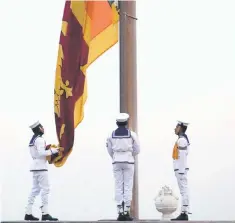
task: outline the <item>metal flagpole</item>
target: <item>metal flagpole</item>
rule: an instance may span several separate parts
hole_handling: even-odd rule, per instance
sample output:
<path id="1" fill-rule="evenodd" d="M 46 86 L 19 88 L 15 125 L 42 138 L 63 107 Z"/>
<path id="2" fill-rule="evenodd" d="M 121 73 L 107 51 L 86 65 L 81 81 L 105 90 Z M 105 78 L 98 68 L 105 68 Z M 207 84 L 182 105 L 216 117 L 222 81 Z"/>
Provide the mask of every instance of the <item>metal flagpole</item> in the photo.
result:
<path id="1" fill-rule="evenodd" d="M 136 132 L 137 132 L 137 82 L 136 49 L 136 1 L 132 0 L 129 1 L 121 0 L 119 1 L 120 19 L 120 28 L 119 32 L 120 34 L 119 38 L 120 50 L 120 112 L 127 112 L 130 116 L 129 124 L 129 128 Z M 133 195 L 131 209 L 131 214 L 136 220 L 139 219 L 138 189 L 138 158 L 136 158 L 135 163 L 135 169 L 133 191 Z"/>

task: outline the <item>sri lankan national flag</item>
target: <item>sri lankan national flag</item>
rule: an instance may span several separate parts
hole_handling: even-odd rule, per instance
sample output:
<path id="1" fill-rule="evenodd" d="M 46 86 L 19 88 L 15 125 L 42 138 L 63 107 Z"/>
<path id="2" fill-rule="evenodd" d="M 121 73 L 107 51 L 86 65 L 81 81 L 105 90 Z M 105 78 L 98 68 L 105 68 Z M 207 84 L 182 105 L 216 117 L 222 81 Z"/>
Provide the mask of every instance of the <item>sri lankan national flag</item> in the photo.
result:
<path id="1" fill-rule="evenodd" d="M 86 70 L 89 65 L 118 41 L 118 23 L 119 19 L 118 10 L 113 1 L 104 0 L 102 1 L 90 1 L 75 0 L 73 1 L 66 1 L 64 11 L 59 46 L 56 70 L 54 97 L 54 108 L 56 129 L 60 147 L 64 148 L 63 152 L 54 160 L 55 166 L 59 167 L 63 165 L 70 154 L 72 150 L 74 141 L 74 130 L 83 119 L 84 113 L 84 106 L 87 97 L 86 76 Z"/>

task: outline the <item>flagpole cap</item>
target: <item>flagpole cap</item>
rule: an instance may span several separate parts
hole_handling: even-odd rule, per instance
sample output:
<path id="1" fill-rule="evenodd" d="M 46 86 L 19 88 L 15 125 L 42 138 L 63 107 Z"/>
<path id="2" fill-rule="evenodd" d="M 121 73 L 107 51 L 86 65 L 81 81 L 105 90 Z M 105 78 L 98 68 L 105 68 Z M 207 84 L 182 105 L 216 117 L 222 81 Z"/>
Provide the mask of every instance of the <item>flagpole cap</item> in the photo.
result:
<path id="1" fill-rule="evenodd" d="M 116 120 L 118 122 L 124 122 L 128 121 L 129 117 L 129 114 L 125 113 L 121 113 L 117 115 Z"/>

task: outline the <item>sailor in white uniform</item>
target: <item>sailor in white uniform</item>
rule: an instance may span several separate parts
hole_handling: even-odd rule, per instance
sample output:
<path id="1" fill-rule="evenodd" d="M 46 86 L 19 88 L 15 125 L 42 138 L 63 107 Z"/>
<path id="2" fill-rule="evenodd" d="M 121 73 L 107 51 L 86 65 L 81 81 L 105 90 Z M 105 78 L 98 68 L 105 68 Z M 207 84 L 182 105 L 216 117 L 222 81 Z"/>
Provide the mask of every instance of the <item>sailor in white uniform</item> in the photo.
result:
<path id="1" fill-rule="evenodd" d="M 33 175 L 33 185 L 29 197 L 24 220 L 35 221 L 40 220 L 32 215 L 32 208 L 36 197 L 41 193 L 42 207 L 41 206 L 42 216 L 42 221 L 48 220 L 51 221 L 57 221 L 58 219 L 51 216 L 48 211 L 48 201 L 49 189 L 48 172 L 47 161 L 46 157 L 58 153 L 58 148 L 52 148 L 46 151 L 46 143 L 42 136 L 44 133 L 44 128 L 38 121 L 30 126 L 34 134 L 29 144 L 29 148 L 32 159 L 32 164 L 30 170 Z"/>
<path id="2" fill-rule="evenodd" d="M 134 174 L 134 169 L 135 157 L 140 151 L 139 141 L 136 133 L 132 131 L 127 128 L 129 117 L 129 115 L 125 113 L 120 113 L 117 118 L 116 121 L 118 128 L 112 132 L 112 134 L 107 138 L 106 145 L 108 152 L 112 159 L 113 166 L 113 170 L 115 181 L 115 198 L 117 206 L 118 216 L 117 220 L 122 221 L 129 221 L 134 219 L 130 215 L 130 208 L 132 199 L 132 195 Z"/>
<path id="3" fill-rule="evenodd" d="M 187 173 L 189 169 L 187 165 L 187 157 L 189 149 L 189 144 L 190 146 L 189 140 L 186 134 L 185 133 L 187 129 L 188 123 L 185 123 L 181 121 L 178 121 L 178 123 L 175 129 L 175 134 L 178 135 L 178 138 L 173 149 L 173 153 L 172 155 L 173 159 L 173 163 L 175 174 L 179 188 L 181 196 L 181 214 L 176 218 L 171 220 L 177 221 L 175 220 L 182 221 L 188 221 L 189 207 L 189 197 L 188 184 L 188 180 Z"/>

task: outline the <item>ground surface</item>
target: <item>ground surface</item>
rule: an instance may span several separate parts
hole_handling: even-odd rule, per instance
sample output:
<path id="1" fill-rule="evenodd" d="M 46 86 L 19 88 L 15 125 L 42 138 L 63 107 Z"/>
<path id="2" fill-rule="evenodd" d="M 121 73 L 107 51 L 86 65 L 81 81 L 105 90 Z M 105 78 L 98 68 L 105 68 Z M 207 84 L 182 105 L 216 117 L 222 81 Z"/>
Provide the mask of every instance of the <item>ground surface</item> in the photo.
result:
<path id="1" fill-rule="evenodd" d="M 111 222 L 118 222 L 114 220 L 101 220 L 99 221 L 57 221 L 57 223 L 99 223 L 106 222 L 104 223 Z M 138 221 L 133 221 L 133 223 L 162 223 L 171 222 L 169 221 L 153 220 L 140 220 Z M 190 223 L 235 223 L 235 221 L 190 221 Z M 0 223 L 24 223 L 27 221 L 3 221 Z M 183 221 L 179 221 L 176 223 L 186 223 Z M 34 223 L 40 223 L 44 221 L 42 221 L 38 221 Z M 48 221 L 47 223 L 49 223 Z"/>

